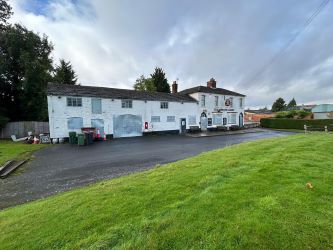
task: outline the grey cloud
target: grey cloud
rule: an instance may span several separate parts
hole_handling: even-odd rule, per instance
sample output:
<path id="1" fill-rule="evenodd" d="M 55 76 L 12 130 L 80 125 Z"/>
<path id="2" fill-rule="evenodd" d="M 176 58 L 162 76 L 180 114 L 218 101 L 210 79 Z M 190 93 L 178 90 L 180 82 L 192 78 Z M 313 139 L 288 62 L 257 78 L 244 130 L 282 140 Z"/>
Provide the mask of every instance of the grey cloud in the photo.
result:
<path id="1" fill-rule="evenodd" d="M 129 1 L 78 0 L 74 4 L 65 0 L 54 0 L 43 17 L 26 11 L 23 5 L 29 0 L 14 0 L 16 14 L 14 19 L 20 21 L 36 31 L 48 34 L 56 46 L 55 57 L 64 57 L 72 62 L 79 75 L 82 84 L 91 84 L 126 88 L 131 87 L 136 77 L 142 74 L 149 75 L 157 65 L 164 68 L 170 81 L 180 78 L 180 89 L 204 83 L 211 77 L 218 79 L 218 86 L 232 89 L 248 95 L 247 106 L 260 106 L 269 105 L 279 96 L 290 98 L 295 97 L 298 102 L 333 102 L 332 68 L 333 50 L 331 45 L 333 38 L 333 7 L 331 2 L 327 7 L 288 49 L 275 60 L 264 72 L 253 79 L 253 75 L 261 69 L 286 43 L 304 24 L 307 19 L 323 0 L 296 0 L 268 1 L 264 0 L 208 1 L 173 0 L 165 1 L 147 0 Z"/>

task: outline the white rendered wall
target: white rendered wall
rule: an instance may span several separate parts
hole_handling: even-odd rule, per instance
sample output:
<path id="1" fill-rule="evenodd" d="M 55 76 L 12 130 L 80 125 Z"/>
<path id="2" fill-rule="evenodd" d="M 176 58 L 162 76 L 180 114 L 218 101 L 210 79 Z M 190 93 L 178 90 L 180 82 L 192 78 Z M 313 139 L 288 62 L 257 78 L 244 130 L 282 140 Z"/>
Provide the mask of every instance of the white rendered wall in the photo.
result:
<path id="1" fill-rule="evenodd" d="M 82 97 L 82 107 L 67 107 L 67 96 L 48 96 L 48 106 L 50 130 L 50 134 L 51 138 L 57 138 L 68 137 L 68 133 L 73 130 L 69 130 L 67 124 L 68 117 L 83 117 L 83 127 L 91 127 L 91 119 L 104 119 L 104 131 L 108 134 L 113 134 L 113 115 L 121 115 L 125 114 L 140 115 L 142 116 L 142 131 L 156 131 L 179 130 L 180 128 L 180 118 L 184 118 L 188 121 L 188 115 L 197 115 L 196 121 L 199 126 L 199 114 L 198 109 L 199 105 L 196 103 L 188 103 L 168 102 L 168 109 L 160 109 L 160 101 L 149 101 L 133 100 L 132 108 L 121 108 L 121 100 L 117 99 L 106 99 L 102 98 L 102 114 L 92 114 L 91 97 Z M 155 123 L 151 123 L 151 116 L 160 116 L 160 122 Z M 175 122 L 167 122 L 167 116 L 175 116 Z M 149 130 L 144 130 L 144 123 L 149 122 Z M 76 132 L 80 133 L 80 128 Z M 187 128 L 189 128 L 188 122 L 187 123 Z"/>

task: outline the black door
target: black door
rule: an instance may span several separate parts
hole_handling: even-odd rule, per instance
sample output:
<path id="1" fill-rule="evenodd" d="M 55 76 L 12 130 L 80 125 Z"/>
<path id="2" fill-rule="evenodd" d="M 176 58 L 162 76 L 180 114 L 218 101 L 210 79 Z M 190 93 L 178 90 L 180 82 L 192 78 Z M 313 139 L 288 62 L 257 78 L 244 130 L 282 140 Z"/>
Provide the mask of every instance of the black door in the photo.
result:
<path id="1" fill-rule="evenodd" d="M 186 133 L 186 118 L 181 118 L 180 121 L 180 132 L 182 133 Z"/>

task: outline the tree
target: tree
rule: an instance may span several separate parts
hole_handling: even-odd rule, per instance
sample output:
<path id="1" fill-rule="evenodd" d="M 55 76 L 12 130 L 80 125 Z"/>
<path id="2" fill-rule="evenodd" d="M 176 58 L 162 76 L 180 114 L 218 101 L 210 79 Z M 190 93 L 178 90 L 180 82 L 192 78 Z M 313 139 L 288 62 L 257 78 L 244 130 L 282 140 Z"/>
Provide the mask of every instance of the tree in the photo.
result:
<path id="1" fill-rule="evenodd" d="M 281 98 L 279 98 L 273 103 L 272 108 L 272 112 L 276 112 L 284 110 L 286 106 L 285 103 L 284 99 L 280 97 Z"/>
<path id="2" fill-rule="evenodd" d="M 51 79 L 52 61 L 51 54 L 53 46 L 45 35 L 41 37 L 37 34 L 28 30 L 22 25 L 17 24 L 13 25 L 8 25 L 0 31 L 0 95 L 0 107 L 3 107 L 4 112 L 10 120 L 47 120 L 47 114 L 46 85 Z"/>
<path id="3" fill-rule="evenodd" d="M 155 86 L 152 78 L 145 78 L 144 75 L 142 75 L 137 79 L 136 80 L 134 86 L 133 86 L 135 90 L 142 91 L 154 92 L 156 91 L 156 87 Z"/>
<path id="4" fill-rule="evenodd" d="M 9 19 L 12 14 L 12 10 L 11 6 L 7 3 L 7 0 L 0 0 L 0 28 L 2 28 L 7 24 L 7 20 Z"/>
<path id="5" fill-rule="evenodd" d="M 152 75 L 151 73 L 151 77 L 157 92 L 163 92 L 170 93 L 170 85 L 169 85 L 167 80 L 165 76 L 165 74 L 161 68 L 155 68 L 155 71 Z"/>
<path id="6" fill-rule="evenodd" d="M 75 85 L 77 82 L 77 76 L 70 63 L 71 62 L 67 62 L 63 59 L 61 59 L 59 65 L 57 65 L 54 71 L 54 74 L 53 81 L 59 83 L 64 84 Z"/>
<path id="7" fill-rule="evenodd" d="M 294 110 L 297 106 L 297 104 L 294 98 L 288 103 L 287 108 L 289 110 Z"/>

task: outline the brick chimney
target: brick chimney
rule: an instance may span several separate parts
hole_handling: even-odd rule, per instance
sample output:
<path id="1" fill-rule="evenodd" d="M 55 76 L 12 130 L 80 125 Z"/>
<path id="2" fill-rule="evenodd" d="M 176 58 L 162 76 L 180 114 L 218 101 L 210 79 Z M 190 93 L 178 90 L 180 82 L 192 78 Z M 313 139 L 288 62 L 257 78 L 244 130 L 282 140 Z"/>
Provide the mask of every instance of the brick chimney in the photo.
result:
<path id="1" fill-rule="evenodd" d="M 207 87 L 212 88 L 216 88 L 216 80 L 213 78 L 211 78 L 207 83 Z"/>
<path id="2" fill-rule="evenodd" d="M 172 85 L 172 93 L 175 94 L 178 92 L 178 85 L 176 81 L 174 81 Z"/>

